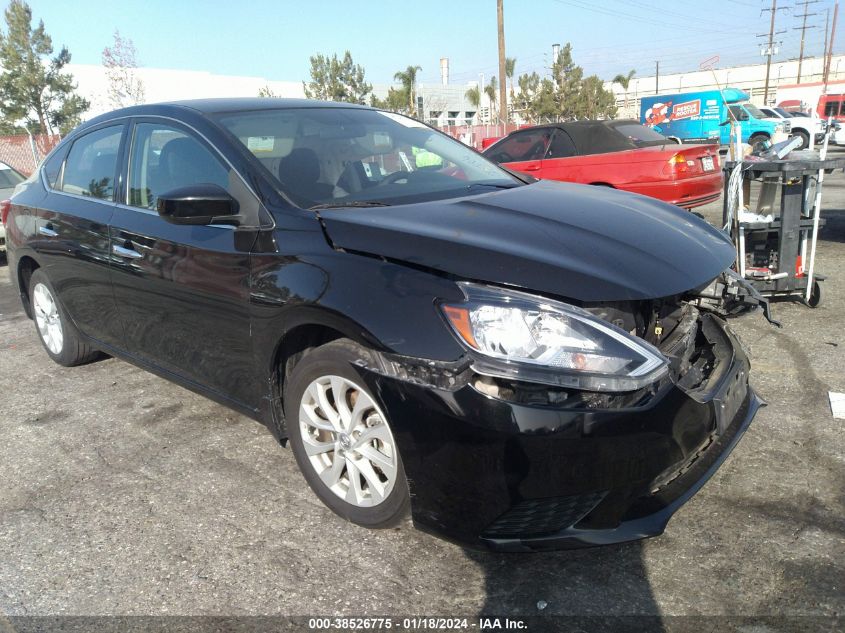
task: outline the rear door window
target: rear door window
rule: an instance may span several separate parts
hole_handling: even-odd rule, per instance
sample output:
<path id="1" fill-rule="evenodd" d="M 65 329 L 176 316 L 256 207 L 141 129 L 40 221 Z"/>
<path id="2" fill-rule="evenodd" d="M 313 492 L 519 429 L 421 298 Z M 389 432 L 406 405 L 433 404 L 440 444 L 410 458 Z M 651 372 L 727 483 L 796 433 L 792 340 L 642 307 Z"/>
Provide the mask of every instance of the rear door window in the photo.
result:
<path id="1" fill-rule="evenodd" d="M 118 160 L 118 154 L 124 125 L 117 125 L 98 129 L 85 135 L 74 141 L 67 158 L 62 179 L 61 190 L 65 192 L 110 201 L 114 201 L 114 189 Z"/>

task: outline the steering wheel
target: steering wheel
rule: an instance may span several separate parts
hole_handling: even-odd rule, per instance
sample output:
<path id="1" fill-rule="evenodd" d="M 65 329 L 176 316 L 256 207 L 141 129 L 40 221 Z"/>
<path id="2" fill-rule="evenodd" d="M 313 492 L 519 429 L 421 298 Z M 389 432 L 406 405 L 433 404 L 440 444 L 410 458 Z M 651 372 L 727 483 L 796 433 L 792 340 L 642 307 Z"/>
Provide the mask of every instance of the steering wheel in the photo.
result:
<path id="1" fill-rule="evenodd" d="M 378 186 L 383 186 L 391 184 L 403 180 L 408 181 L 415 176 L 415 172 L 402 171 L 398 171 L 384 177 L 378 184 Z"/>

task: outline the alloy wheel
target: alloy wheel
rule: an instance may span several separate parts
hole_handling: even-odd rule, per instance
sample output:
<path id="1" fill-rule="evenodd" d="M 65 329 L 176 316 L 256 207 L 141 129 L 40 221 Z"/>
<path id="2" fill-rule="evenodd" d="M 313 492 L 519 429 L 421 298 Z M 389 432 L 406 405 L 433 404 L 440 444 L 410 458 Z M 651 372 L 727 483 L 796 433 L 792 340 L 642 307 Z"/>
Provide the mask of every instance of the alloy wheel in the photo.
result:
<path id="1" fill-rule="evenodd" d="M 57 355 L 61 353 L 64 339 L 62 325 L 57 303 L 48 287 L 42 283 L 38 283 L 33 290 L 33 305 L 35 318 L 39 333 L 44 343 L 50 352 Z"/>
<path id="2" fill-rule="evenodd" d="M 324 484 L 338 497 L 356 507 L 372 507 L 378 505 L 389 496 L 396 482 L 398 470 L 396 445 L 385 417 L 366 390 L 347 379 L 339 376 L 327 375 L 313 380 L 303 394 L 299 409 L 299 426 L 305 452 L 311 465 Z"/>

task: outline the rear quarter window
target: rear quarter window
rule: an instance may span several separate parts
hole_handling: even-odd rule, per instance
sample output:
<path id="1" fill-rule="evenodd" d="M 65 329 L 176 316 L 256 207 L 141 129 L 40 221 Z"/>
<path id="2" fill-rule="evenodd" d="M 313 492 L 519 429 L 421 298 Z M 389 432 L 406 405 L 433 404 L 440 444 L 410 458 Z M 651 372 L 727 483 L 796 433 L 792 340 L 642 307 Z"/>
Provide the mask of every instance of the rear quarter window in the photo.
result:
<path id="1" fill-rule="evenodd" d="M 42 168 L 45 179 L 50 188 L 56 188 L 60 176 L 66 153 L 66 148 L 64 148 L 51 154 L 45 162 Z"/>

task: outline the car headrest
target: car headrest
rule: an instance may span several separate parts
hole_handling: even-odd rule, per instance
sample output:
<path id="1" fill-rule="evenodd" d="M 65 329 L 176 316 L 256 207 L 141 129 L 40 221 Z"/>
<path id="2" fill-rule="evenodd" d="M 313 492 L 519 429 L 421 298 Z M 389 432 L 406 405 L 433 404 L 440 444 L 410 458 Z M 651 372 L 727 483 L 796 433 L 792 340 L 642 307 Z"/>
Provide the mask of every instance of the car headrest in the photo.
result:
<path id="1" fill-rule="evenodd" d="M 279 181 L 292 187 L 298 184 L 312 184 L 317 182 L 320 176 L 320 167 L 319 160 L 315 152 L 309 148 L 296 148 L 288 155 L 280 160 L 278 170 Z"/>
<path id="2" fill-rule="evenodd" d="M 160 162 L 173 181 L 173 187 L 198 182 L 207 182 L 225 185 L 225 180 L 221 183 L 223 169 L 203 146 L 193 139 L 184 137 L 170 140 L 161 149 Z"/>

